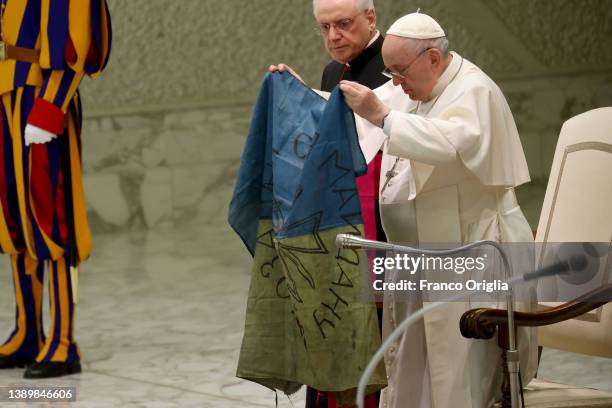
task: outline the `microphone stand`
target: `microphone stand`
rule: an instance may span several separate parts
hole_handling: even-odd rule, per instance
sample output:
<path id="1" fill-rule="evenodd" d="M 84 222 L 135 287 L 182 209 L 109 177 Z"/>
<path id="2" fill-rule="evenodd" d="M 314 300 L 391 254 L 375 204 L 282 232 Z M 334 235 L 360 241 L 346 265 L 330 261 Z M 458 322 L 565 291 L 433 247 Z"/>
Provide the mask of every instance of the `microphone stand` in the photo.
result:
<path id="1" fill-rule="evenodd" d="M 508 369 L 510 376 L 511 408 L 518 408 L 520 395 L 519 382 L 519 355 L 516 344 L 514 313 L 514 302 L 512 288 L 514 283 L 525 281 L 525 276 L 520 276 L 511 280 L 511 267 L 505 252 L 500 244 L 494 241 L 482 240 L 449 250 L 426 250 L 369 240 L 357 237 L 350 234 L 338 234 L 336 238 L 336 245 L 340 247 L 377 249 L 386 250 L 402 253 L 432 255 L 437 256 L 450 255 L 480 246 L 488 245 L 494 247 L 501 256 L 509 289 L 506 294 L 506 304 L 508 316 L 509 348 L 506 352 Z M 375 354 L 366 368 L 360 380 L 357 392 L 357 401 L 358 408 L 364 408 L 365 387 L 378 362 L 383 358 L 386 351 L 403 332 L 403 331 L 427 312 L 441 306 L 443 302 L 438 302 L 426 306 L 403 321 L 390 335 Z M 481 291 L 471 291 L 448 298 L 446 302 L 458 301 L 474 295 L 487 293 L 482 289 Z"/>

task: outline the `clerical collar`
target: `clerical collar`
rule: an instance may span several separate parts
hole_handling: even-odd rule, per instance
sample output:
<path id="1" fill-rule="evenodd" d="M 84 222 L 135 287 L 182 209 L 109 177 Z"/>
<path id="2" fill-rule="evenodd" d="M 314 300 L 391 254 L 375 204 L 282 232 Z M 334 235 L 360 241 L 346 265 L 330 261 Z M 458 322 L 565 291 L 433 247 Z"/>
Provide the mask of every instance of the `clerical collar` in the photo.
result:
<path id="1" fill-rule="evenodd" d="M 368 44 L 366 48 L 354 59 L 344 65 L 350 67 L 359 69 L 369 61 L 381 52 L 382 46 L 384 39 L 380 34 L 381 33 L 377 30 L 375 34 Z"/>
<path id="2" fill-rule="evenodd" d="M 380 35 L 380 33 L 377 29 L 374 35 L 367 45 L 366 48 L 371 46 L 378 38 Z"/>
<path id="3" fill-rule="evenodd" d="M 441 94 L 444 90 L 456 76 L 462 65 L 463 58 L 459 55 L 453 51 L 450 51 L 453 57 L 451 62 L 439 78 L 437 82 L 432 91 L 430 100 L 434 99 Z"/>

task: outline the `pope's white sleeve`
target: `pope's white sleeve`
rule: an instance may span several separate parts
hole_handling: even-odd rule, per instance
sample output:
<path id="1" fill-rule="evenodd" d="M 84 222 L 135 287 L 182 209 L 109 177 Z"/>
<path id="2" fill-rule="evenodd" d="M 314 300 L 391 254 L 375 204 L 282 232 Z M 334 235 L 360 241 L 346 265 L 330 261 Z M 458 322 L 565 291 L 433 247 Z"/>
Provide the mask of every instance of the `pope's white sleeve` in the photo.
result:
<path id="1" fill-rule="evenodd" d="M 424 118 L 414 114 L 404 113 L 397 111 L 391 111 L 385 122 L 384 133 L 389 136 L 388 141 L 388 153 L 395 156 L 417 161 L 422 163 L 434 165 L 440 165 L 456 161 L 457 151 L 436 125 L 433 120 Z"/>
<path id="2" fill-rule="evenodd" d="M 448 106 L 438 112 L 435 118 L 429 118 L 393 110 L 386 119 L 384 131 L 388 136 L 388 154 L 432 165 L 442 165 L 455 161 L 458 154 L 464 159 L 469 156 L 477 158 L 487 151 L 491 140 L 490 105 L 488 90 L 484 89 L 469 89 L 456 97 Z"/>

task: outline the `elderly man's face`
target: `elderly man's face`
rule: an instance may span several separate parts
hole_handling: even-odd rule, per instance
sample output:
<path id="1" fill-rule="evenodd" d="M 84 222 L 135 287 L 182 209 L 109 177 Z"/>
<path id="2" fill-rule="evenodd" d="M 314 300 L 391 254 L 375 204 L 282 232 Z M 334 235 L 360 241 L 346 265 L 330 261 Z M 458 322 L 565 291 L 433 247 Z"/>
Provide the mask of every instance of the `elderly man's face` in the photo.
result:
<path id="1" fill-rule="evenodd" d="M 341 63 L 346 63 L 357 57 L 366 47 L 371 38 L 372 34 L 376 28 L 376 16 L 374 10 L 358 10 L 356 0 L 318 0 L 315 10 L 315 17 L 321 29 L 321 33 L 324 39 L 326 49 L 334 60 Z"/>
<path id="2" fill-rule="evenodd" d="M 441 55 L 438 49 L 421 50 L 411 44 L 404 38 L 391 35 L 387 35 L 383 44 L 382 54 L 385 65 L 390 71 L 398 75 L 393 75 L 393 84 L 397 86 L 401 86 L 405 93 L 413 100 L 424 101 L 428 100 L 437 81 L 439 76 L 440 59 Z"/>

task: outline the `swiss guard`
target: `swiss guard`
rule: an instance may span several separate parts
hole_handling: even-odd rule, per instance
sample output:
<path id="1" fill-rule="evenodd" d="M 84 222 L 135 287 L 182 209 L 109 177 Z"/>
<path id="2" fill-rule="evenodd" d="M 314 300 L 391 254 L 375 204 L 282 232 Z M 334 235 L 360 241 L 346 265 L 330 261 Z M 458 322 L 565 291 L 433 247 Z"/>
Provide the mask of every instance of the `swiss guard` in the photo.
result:
<path id="1" fill-rule="evenodd" d="M 96 77 L 108 62 L 111 40 L 111 23 L 106 0 L 0 0 L 0 202 L 0 250 L 11 258 L 16 304 L 15 329 L 0 347 L 0 368 L 26 367 L 24 378 L 44 378 L 55 377 L 81 372 L 80 352 L 74 337 L 74 320 L 78 286 L 78 267 L 90 254 L 91 242 L 86 213 L 81 173 L 81 108 L 77 88 L 85 75 Z M 43 275 L 46 267 L 49 275 L 50 321 L 48 336 L 44 334 L 42 320 Z"/>

